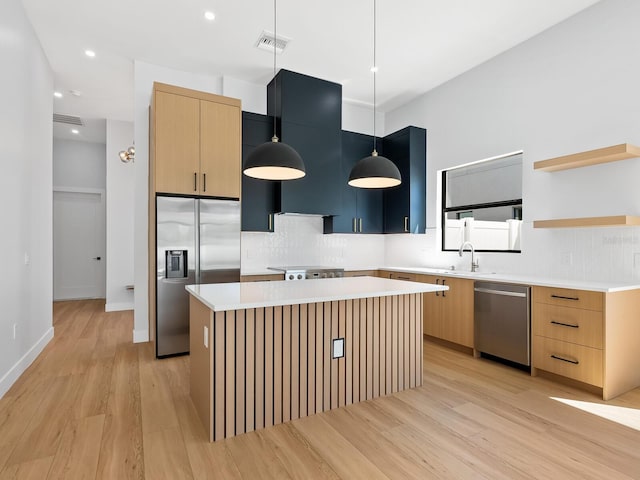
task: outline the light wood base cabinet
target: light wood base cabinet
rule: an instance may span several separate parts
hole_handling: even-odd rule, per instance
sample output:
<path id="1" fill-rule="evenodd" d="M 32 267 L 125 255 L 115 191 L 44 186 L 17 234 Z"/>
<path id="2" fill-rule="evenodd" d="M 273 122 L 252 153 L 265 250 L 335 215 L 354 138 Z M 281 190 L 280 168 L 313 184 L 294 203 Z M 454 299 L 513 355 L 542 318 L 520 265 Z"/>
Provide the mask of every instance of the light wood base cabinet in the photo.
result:
<path id="1" fill-rule="evenodd" d="M 449 291 L 425 295 L 423 301 L 423 326 L 424 334 L 469 348 L 474 348 L 474 280 L 419 274 L 396 272 L 381 270 L 381 276 L 386 278 L 444 285 L 449 287 Z"/>
<path id="2" fill-rule="evenodd" d="M 542 287 L 534 287 L 532 298 L 532 374 L 536 375 L 538 370 L 543 370 L 602 389 L 603 400 L 608 400 L 640 385 L 640 322 L 636 316 L 640 308 L 640 290 L 633 290 L 609 293 Z"/>
<path id="3" fill-rule="evenodd" d="M 474 344 L 474 307 L 473 280 L 447 277 L 440 277 L 424 275 L 418 275 L 418 281 L 449 286 L 449 290 L 425 297 L 424 303 L 423 320 L 425 334 L 463 346 L 473 348 Z"/>

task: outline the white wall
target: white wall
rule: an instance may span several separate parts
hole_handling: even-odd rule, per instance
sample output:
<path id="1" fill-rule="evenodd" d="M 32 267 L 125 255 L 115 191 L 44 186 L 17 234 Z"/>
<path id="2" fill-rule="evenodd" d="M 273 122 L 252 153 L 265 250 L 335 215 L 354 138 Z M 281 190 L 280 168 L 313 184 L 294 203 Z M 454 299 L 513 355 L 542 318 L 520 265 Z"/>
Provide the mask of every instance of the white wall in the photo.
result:
<path id="1" fill-rule="evenodd" d="M 132 290 L 127 290 L 126 285 L 134 285 L 134 211 L 135 163 L 123 163 L 118 156 L 119 152 L 126 149 L 133 144 L 134 130 L 133 123 L 123 121 L 107 120 L 106 127 L 106 186 L 107 190 L 106 207 L 106 302 L 105 311 L 129 310 L 134 308 L 134 294 Z"/>
<path id="2" fill-rule="evenodd" d="M 106 161 L 105 144 L 53 138 L 53 187 L 88 188 L 104 190 L 106 186 Z"/>
<path id="3" fill-rule="evenodd" d="M 0 202 L 2 206 L 2 233 L 0 237 L 0 249 L 4 252 L 3 273 L 0 277 L 0 391 L 0 398 L 35 358 L 53 336 L 52 317 L 52 113 L 53 75 L 47 60 L 19 0 L 3 0 L 0 4 L 0 63 L 6 67 L 0 78 L 0 90 L 3 94 L 0 116 Z M 17 335 L 13 340 L 14 324 Z"/>
<path id="4" fill-rule="evenodd" d="M 226 76 L 222 80 L 222 95 L 233 98 L 238 98 L 242 100 L 242 110 L 254 113 L 266 115 L 267 111 L 267 92 L 266 85 L 260 85 L 247 82 Z"/>
<path id="5" fill-rule="evenodd" d="M 412 259 L 419 264 L 453 264 L 459 261 L 457 255 L 440 253 L 434 228 L 438 223 L 437 170 L 517 150 L 524 150 L 523 194 L 524 214 L 522 254 L 481 254 L 481 269 L 515 271 L 580 279 L 627 280 L 640 279 L 640 265 L 633 266 L 633 256 L 640 251 L 640 229 L 591 229 L 533 230 L 531 221 L 540 219 L 623 214 L 640 215 L 640 197 L 637 186 L 640 175 L 640 159 L 554 173 L 533 172 L 533 161 L 625 142 L 640 144 L 640 97 L 637 93 L 640 64 L 636 61 L 639 39 L 636 19 L 640 17 L 640 3 L 623 0 L 605 0 L 387 115 L 387 132 L 412 124 L 427 128 L 427 205 L 428 235 L 415 238 L 387 238 L 386 257 L 389 264 L 400 264 Z"/>
<path id="6" fill-rule="evenodd" d="M 372 135 L 374 127 L 373 122 L 373 107 L 355 103 L 348 101 L 343 101 L 342 110 L 342 130 L 365 134 Z M 376 123 L 375 127 L 377 136 L 381 137 L 385 135 L 385 116 L 384 112 L 376 111 Z"/>
<path id="7" fill-rule="evenodd" d="M 222 77 L 195 74 L 136 61 L 134 67 L 134 96 L 135 100 L 134 111 L 134 133 L 136 148 L 134 200 L 135 211 L 134 218 L 134 283 L 135 287 L 134 300 L 134 325 L 133 338 L 134 342 L 144 342 L 149 340 L 148 323 L 148 210 L 149 136 L 149 108 L 154 81 L 175 85 L 216 94 L 222 94 Z"/>

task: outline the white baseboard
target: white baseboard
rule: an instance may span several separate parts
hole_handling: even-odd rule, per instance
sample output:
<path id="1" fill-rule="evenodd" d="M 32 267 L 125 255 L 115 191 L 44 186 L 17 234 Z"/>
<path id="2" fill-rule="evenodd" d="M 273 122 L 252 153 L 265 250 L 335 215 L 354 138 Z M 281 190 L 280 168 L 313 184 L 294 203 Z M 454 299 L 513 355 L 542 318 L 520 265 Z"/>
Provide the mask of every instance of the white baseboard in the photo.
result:
<path id="1" fill-rule="evenodd" d="M 106 303 L 105 306 L 105 312 L 123 311 L 128 310 L 133 310 L 134 308 L 134 303 L 132 302 L 123 302 L 117 303 L 111 302 L 113 303 Z"/>
<path id="2" fill-rule="evenodd" d="M 38 356 L 49 342 L 54 336 L 54 327 L 50 327 L 45 333 L 10 369 L 0 380 L 0 397 L 1 399 L 15 382 L 24 372 Z"/>
<path id="3" fill-rule="evenodd" d="M 138 330 L 133 329 L 133 343 L 141 343 L 148 342 L 149 340 L 149 333 L 148 329 Z"/>

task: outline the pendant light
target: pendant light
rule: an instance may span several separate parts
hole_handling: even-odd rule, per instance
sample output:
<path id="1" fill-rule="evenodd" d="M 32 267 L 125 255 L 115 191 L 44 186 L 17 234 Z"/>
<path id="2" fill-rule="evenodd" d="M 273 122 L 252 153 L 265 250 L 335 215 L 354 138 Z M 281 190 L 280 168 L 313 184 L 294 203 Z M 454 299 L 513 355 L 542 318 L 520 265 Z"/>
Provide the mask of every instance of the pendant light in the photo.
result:
<path id="1" fill-rule="evenodd" d="M 245 162 L 243 173 L 250 177 L 268 180 L 291 180 L 301 178 L 305 176 L 305 167 L 302 159 L 296 150 L 284 143 L 280 142 L 276 132 L 276 102 L 277 88 L 276 65 L 277 19 L 277 2 L 274 0 L 274 33 L 273 56 L 273 74 L 276 84 L 274 90 L 274 131 L 273 136 L 270 142 L 265 142 L 253 150 L 248 156 Z"/>
<path id="2" fill-rule="evenodd" d="M 371 155 L 360 160 L 352 169 L 350 173 L 348 184 L 354 187 L 363 188 L 387 188 L 396 186 L 401 183 L 401 175 L 398 169 L 394 163 L 385 157 L 378 155 L 376 148 L 376 74 L 377 70 L 376 55 L 376 0 L 373 0 L 374 5 L 373 12 L 373 66 L 371 70 L 373 75 L 373 150 Z"/>

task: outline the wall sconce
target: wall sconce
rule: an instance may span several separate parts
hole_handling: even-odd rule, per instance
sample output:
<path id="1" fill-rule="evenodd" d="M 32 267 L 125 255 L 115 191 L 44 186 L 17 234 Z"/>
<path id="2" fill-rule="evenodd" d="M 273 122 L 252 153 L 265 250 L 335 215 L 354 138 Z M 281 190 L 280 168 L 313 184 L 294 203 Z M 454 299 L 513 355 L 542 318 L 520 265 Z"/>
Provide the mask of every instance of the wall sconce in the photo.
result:
<path id="1" fill-rule="evenodd" d="M 119 152 L 119 156 L 122 162 L 125 163 L 129 163 L 135 160 L 135 147 L 131 146 L 125 151 L 121 151 Z"/>

